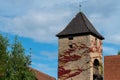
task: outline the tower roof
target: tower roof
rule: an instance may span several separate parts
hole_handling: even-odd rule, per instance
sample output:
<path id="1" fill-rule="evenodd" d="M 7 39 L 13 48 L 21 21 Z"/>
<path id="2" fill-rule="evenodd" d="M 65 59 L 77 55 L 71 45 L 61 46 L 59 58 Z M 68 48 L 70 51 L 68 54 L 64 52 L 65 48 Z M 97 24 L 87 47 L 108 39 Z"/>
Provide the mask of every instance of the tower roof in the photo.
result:
<path id="1" fill-rule="evenodd" d="M 74 36 L 86 35 L 90 34 L 102 40 L 103 39 L 105 38 L 98 32 L 87 18 L 82 12 L 79 12 L 76 16 L 76 17 L 72 19 L 72 20 L 63 31 L 62 31 L 55 36 L 59 37 L 63 37 Z"/>

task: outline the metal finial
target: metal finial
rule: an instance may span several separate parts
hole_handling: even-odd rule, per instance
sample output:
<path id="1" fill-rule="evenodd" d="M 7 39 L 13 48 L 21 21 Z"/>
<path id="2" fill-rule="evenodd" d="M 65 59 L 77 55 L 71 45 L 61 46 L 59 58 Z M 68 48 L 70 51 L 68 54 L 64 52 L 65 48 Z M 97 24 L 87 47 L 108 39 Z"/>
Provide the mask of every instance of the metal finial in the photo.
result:
<path id="1" fill-rule="evenodd" d="M 79 9 L 80 13 L 82 9 L 82 5 L 80 4 L 79 4 Z"/>
<path id="2" fill-rule="evenodd" d="M 82 9 L 82 4 L 88 1 L 86 0 L 81 0 L 83 1 L 79 2 L 79 10 L 81 13 Z"/>

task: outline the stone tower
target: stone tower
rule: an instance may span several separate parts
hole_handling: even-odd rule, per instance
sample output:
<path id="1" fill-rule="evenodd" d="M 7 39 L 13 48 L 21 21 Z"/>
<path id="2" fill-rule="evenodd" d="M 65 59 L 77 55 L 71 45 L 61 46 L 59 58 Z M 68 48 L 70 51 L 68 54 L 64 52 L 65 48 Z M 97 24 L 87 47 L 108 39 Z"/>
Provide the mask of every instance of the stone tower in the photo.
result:
<path id="1" fill-rule="evenodd" d="M 104 37 L 100 35 L 87 18 L 82 12 L 79 12 L 67 26 L 65 29 L 56 35 L 59 39 L 59 53 L 58 62 L 59 60 L 58 67 L 58 80 L 96 80 L 97 77 L 97 80 L 101 80 L 102 68 L 102 41 L 104 38 Z"/>

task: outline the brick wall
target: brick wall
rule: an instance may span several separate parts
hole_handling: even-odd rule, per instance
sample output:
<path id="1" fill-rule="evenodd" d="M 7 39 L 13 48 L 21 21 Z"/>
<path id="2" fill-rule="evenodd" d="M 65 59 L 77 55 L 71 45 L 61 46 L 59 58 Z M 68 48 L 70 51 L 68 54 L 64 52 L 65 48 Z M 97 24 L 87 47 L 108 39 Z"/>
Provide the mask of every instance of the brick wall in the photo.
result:
<path id="1" fill-rule="evenodd" d="M 117 56 L 105 56 L 104 59 L 104 80 L 120 80 L 120 56 L 116 55 Z"/>

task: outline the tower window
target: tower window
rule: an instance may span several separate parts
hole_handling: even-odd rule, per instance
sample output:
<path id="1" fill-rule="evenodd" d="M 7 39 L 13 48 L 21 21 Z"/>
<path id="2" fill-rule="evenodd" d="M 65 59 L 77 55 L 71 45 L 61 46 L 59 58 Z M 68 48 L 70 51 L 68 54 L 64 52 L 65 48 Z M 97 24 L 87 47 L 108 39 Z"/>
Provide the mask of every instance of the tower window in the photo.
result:
<path id="1" fill-rule="evenodd" d="M 70 36 L 68 37 L 69 41 L 69 48 L 73 48 L 72 42 L 73 38 L 74 37 Z"/>
<path id="2" fill-rule="evenodd" d="M 97 38 L 95 38 L 95 45 L 97 45 Z"/>
<path id="3" fill-rule="evenodd" d="M 72 43 L 71 45 L 69 45 L 70 48 L 74 48 L 73 47 Z"/>
<path id="4" fill-rule="evenodd" d="M 73 37 L 71 36 L 67 39 L 72 40 L 73 40 Z"/>

